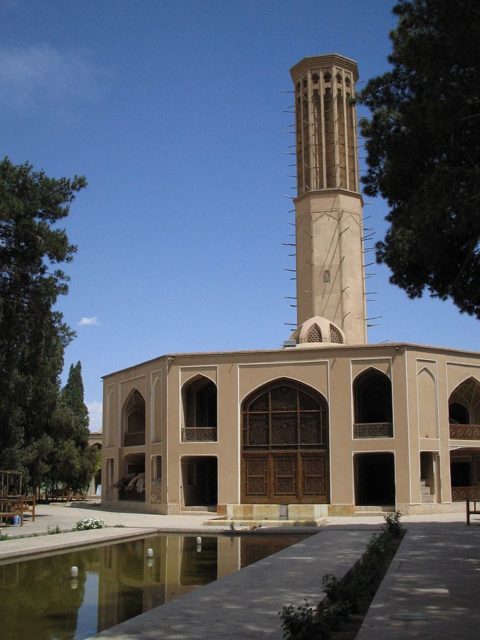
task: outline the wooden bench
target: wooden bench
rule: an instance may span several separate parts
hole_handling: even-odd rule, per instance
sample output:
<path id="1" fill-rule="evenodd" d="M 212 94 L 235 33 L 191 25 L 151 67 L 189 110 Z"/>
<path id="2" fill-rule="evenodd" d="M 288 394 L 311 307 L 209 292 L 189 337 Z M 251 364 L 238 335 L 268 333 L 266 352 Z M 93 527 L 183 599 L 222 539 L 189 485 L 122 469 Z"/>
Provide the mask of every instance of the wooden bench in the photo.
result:
<path id="1" fill-rule="evenodd" d="M 35 497 L 34 496 L 30 497 L 21 497 L 21 506 L 22 516 L 26 513 L 31 513 L 33 523 L 35 520 L 35 508 L 36 504 Z"/>
<path id="2" fill-rule="evenodd" d="M 466 521 L 467 526 L 470 526 L 470 516 L 473 514 L 480 515 L 480 498 L 471 498 L 467 497 L 466 502 L 466 515 L 467 523 Z"/>

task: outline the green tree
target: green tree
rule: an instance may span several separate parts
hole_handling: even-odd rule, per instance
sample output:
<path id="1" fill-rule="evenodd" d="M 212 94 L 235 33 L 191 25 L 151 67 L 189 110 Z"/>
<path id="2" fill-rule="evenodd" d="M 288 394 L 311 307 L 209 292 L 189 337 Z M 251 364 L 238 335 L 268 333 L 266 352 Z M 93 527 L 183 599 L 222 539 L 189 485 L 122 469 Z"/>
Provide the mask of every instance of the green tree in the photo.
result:
<path id="1" fill-rule="evenodd" d="M 392 66 L 390 71 L 369 81 L 359 99 L 371 110 L 371 117 L 360 122 L 366 141 L 368 171 L 363 181 L 366 195 L 382 195 L 390 206 L 387 220 L 390 224 L 383 241 L 377 243 L 377 261 L 386 263 L 392 271 L 391 282 L 403 288 L 410 297 L 421 297 L 425 291 L 442 299 L 451 298 L 461 311 L 480 316 L 480 2 L 473 0 L 402 0 L 392 9 L 398 17 L 398 27 L 390 34 L 393 46 L 389 61 Z"/>
<path id="2" fill-rule="evenodd" d="M 58 265 L 71 260 L 76 249 L 68 240 L 65 230 L 55 227 L 57 223 L 67 216 L 74 197 L 87 183 L 83 177 L 52 179 L 42 171 L 35 171 L 30 164 L 15 165 L 6 157 L 0 163 L 0 467 L 27 470 L 31 485 L 36 486 L 49 469 L 49 455 L 52 449 L 51 421 L 57 407 L 59 390 L 59 376 L 63 366 L 64 349 L 73 335 L 54 306 L 59 296 L 67 293 L 67 277 Z"/>
<path id="3" fill-rule="evenodd" d="M 79 430 L 81 427 L 88 438 L 88 431 L 89 419 L 88 410 L 84 402 L 84 387 L 83 383 L 81 362 L 79 361 L 75 364 L 70 366 L 68 379 L 66 384 L 62 391 L 62 398 L 65 403 L 72 411 L 78 423 Z"/>
<path id="4" fill-rule="evenodd" d="M 52 421 L 51 432 L 54 441 L 49 476 L 52 486 L 62 483 L 74 491 L 80 491 L 88 487 L 89 482 L 95 471 L 96 457 L 95 451 L 88 447 L 89 425 L 88 410 L 84 402 L 84 390 L 81 369 L 81 363 L 77 361 L 77 365 L 71 365 L 67 382 L 61 393 L 58 405 Z"/>

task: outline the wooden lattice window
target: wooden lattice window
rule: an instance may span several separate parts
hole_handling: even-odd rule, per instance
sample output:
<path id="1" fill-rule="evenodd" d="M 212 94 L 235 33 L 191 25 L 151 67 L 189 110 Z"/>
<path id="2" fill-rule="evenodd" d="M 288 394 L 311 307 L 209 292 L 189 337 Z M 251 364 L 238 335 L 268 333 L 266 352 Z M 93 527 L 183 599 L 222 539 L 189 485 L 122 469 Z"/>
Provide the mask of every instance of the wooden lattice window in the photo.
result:
<path id="1" fill-rule="evenodd" d="M 326 458 L 324 457 L 312 456 L 305 454 L 302 461 L 303 463 L 303 495 L 315 495 L 327 493 L 327 479 Z"/>
<path id="2" fill-rule="evenodd" d="M 245 401 L 243 411 L 243 450 L 294 450 L 326 447 L 328 443 L 328 407 L 327 402 L 323 396 L 294 381 L 287 381 L 270 384 Z"/>
<path id="3" fill-rule="evenodd" d="M 217 389 L 215 384 L 209 379 L 203 376 L 199 376 L 188 382 L 183 392 L 184 402 L 184 413 L 185 427 L 208 428 L 217 428 Z"/>

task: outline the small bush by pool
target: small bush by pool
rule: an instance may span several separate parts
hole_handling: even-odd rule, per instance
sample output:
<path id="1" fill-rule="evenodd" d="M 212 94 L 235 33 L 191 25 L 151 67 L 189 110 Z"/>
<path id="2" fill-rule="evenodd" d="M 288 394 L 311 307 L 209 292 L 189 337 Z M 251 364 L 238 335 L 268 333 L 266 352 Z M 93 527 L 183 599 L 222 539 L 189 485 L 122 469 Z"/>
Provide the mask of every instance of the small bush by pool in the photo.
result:
<path id="1" fill-rule="evenodd" d="M 93 518 L 85 518 L 76 522 L 71 530 L 76 531 L 83 531 L 93 529 L 100 529 L 106 527 L 106 525 L 104 521 L 100 519 L 92 517 Z"/>

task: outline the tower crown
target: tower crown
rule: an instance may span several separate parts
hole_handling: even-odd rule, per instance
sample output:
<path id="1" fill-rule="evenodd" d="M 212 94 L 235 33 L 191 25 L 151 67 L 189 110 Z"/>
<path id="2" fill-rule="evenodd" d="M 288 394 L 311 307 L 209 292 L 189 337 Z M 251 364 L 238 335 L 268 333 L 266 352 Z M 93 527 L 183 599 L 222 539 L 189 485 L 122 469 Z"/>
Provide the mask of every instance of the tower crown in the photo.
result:
<path id="1" fill-rule="evenodd" d="M 355 83 L 358 79 L 357 64 L 352 60 L 334 53 L 318 56 L 305 58 L 290 69 L 295 88 L 296 139 L 297 165 L 297 190 L 299 196 L 312 191 L 327 189 L 343 189 L 355 192 L 359 192 L 355 124 Z"/>

